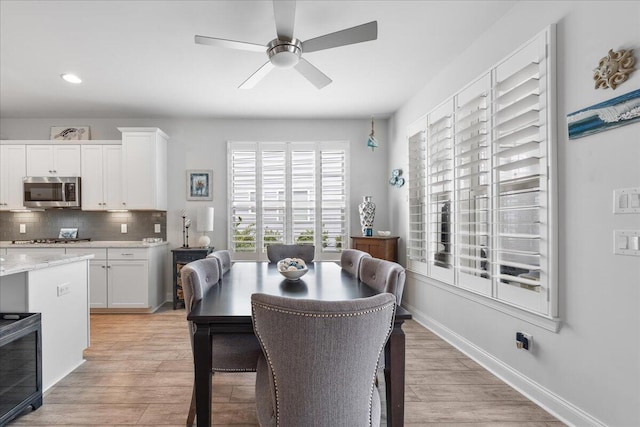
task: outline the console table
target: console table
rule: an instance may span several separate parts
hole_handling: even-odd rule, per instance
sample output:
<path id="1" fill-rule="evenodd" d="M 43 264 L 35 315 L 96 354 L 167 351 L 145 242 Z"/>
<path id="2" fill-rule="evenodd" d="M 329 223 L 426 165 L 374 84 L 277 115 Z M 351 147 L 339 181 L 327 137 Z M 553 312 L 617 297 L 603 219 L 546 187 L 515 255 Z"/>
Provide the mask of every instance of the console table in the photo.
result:
<path id="1" fill-rule="evenodd" d="M 369 237 L 365 236 L 351 236 L 352 242 L 352 248 L 369 253 L 372 257 L 386 260 L 396 262 L 398 261 L 398 236 L 373 236 Z"/>
<path id="2" fill-rule="evenodd" d="M 178 248 L 172 250 L 173 258 L 173 309 L 175 310 L 179 304 L 185 308 L 180 273 L 182 267 L 190 262 L 204 258 L 215 249 L 212 247 L 205 248 L 199 247 L 193 248 Z"/>

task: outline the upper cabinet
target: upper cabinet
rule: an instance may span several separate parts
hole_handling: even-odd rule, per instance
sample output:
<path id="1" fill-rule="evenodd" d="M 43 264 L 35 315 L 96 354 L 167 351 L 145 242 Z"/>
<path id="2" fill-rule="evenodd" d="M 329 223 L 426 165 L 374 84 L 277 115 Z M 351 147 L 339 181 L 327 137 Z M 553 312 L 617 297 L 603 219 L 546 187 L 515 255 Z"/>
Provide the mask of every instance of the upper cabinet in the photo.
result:
<path id="1" fill-rule="evenodd" d="M 122 133 L 122 209 L 135 210 L 167 210 L 167 146 L 168 136 L 161 130 L 157 128 L 118 128 Z"/>
<path id="2" fill-rule="evenodd" d="M 24 145 L 4 145 L 0 147 L 0 210 L 19 209 L 24 209 L 23 203 L 22 186 L 23 177 L 26 176 L 26 151 Z"/>
<path id="3" fill-rule="evenodd" d="M 81 145 L 81 172 L 82 210 L 103 210 L 122 209 L 122 154 L 121 145 Z"/>
<path id="4" fill-rule="evenodd" d="M 80 145 L 68 145 L 53 144 L 49 145 L 26 145 L 26 176 L 81 176 Z"/>

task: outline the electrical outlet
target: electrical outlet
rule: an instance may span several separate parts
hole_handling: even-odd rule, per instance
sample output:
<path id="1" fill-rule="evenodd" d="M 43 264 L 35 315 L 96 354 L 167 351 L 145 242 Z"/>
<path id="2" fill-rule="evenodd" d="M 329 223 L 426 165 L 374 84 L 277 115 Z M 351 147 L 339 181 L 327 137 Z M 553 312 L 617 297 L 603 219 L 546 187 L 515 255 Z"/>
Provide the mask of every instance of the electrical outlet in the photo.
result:
<path id="1" fill-rule="evenodd" d="M 26 224 L 19 224 L 19 233 L 23 234 L 26 233 Z"/>
<path id="2" fill-rule="evenodd" d="M 533 338 L 530 334 L 522 332 L 517 332 L 516 335 L 516 345 L 518 349 L 522 349 L 526 350 L 531 351 L 533 342 Z"/>
<path id="3" fill-rule="evenodd" d="M 154 224 L 154 232 L 157 233 L 161 233 L 161 224 Z"/>
<path id="4" fill-rule="evenodd" d="M 65 283 L 57 286 L 57 296 L 59 297 L 63 295 L 69 294 L 71 290 L 70 287 L 69 283 Z"/>
<path id="5" fill-rule="evenodd" d="M 127 233 L 128 231 L 128 229 L 127 224 L 121 224 L 121 233 Z"/>

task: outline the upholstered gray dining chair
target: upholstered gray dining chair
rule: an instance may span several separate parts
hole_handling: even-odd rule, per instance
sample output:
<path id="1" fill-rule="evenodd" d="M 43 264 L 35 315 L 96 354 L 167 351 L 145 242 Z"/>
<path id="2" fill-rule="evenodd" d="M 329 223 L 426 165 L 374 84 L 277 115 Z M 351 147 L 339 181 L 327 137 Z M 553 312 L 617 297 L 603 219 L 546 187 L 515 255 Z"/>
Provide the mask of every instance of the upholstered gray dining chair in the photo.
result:
<path id="1" fill-rule="evenodd" d="M 221 276 L 225 274 L 230 270 L 232 263 L 230 253 L 228 250 L 220 250 L 210 253 L 206 258 L 215 258 L 218 260 L 218 264 Z"/>
<path id="2" fill-rule="evenodd" d="M 267 247 L 267 255 L 269 262 L 273 263 L 286 258 L 299 258 L 307 262 L 313 262 L 315 251 L 315 245 L 295 244 L 288 245 L 282 244 L 273 244 L 268 246 Z"/>
<path id="3" fill-rule="evenodd" d="M 263 356 L 259 359 L 255 385 L 257 414 L 260 426 L 351 426 L 378 426 L 380 422 L 380 398 L 375 382 L 378 360 L 392 329 L 395 310 L 395 298 L 387 292 L 367 298 L 342 301 L 324 301 L 297 299 L 261 294 L 252 294 L 252 317 L 254 329 L 263 350 Z"/>
<path id="4" fill-rule="evenodd" d="M 262 352 L 256 337 L 252 334 L 212 334 L 212 373 L 219 372 L 255 372 L 258 358 Z M 217 257 L 210 257 L 189 263 L 181 269 L 181 279 L 184 296 L 186 312 L 189 313 L 194 304 L 202 299 L 204 294 L 210 289 L 217 284 L 221 276 Z M 187 426 L 192 425 L 195 417 L 195 382 L 187 420 Z M 195 332 L 193 323 L 188 321 L 192 351 L 193 353 L 193 337 Z"/>
<path id="5" fill-rule="evenodd" d="M 387 292 L 395 295 L 397 304 L 400 306 L 406 277 L 405 269 L 398 263 L 371 257 L 372 258 L 363 257 L 360 262 L 359 277 L 361 281 L 380 292 Z"/>
<path id="6" fill-rule="evenodd" d="M 369 253 L 355 249 L 343 249 L 341 255 L 341 262 L 340 262 L 342 269 L 357 277 L 355 278 L 359 277 L 359 268 L 362 257 L 372 257 Z"/>

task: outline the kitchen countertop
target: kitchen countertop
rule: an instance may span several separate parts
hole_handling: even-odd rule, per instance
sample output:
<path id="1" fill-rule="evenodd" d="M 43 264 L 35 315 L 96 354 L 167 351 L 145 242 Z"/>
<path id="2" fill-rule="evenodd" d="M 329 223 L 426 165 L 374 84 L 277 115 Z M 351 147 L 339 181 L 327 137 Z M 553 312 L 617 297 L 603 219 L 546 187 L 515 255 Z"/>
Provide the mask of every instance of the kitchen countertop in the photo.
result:
<path id="1" fill-rule="evenodd" d="M 0 256 L 0 277 L 10 275 L 27 271 L 31 271 L 46 268 L 53 266 L 87 260 L 94 258 L 93 254 L 84 255 L 64 254 L 36 254 L 32 255 L 18 254 L 10 254 Z"/>
<path id="2" fill-rule="evenodd" d="M 66 248 L 70 247 L 85 248 L 145 248 L 168 245 L 168 241 L 157 242 L 153 243 L 146 243 L 140 240 L 136 241 L 90 241 L 66 243 L 40 243 L 18 244 L 12 244 L 11 241 L 0 241 L 0 248 Z"/>

